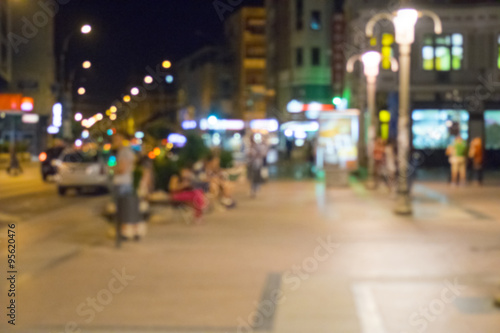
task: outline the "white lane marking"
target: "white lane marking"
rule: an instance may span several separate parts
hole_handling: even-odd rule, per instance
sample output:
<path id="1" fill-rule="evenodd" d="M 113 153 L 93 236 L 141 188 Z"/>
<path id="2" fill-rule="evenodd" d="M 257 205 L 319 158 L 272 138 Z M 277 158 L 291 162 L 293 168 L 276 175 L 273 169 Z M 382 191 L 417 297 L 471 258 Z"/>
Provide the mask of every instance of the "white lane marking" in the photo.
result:
<path id="1" fill-rule="evenodd" d="M 377 306 L 373 293 L 369 285 L 357 283 L 352 286 L 352 293 L 353 291 L 358 317 L 361 321 L 362 333 L 388 333 L 384 326 L 383 321 Z"/>

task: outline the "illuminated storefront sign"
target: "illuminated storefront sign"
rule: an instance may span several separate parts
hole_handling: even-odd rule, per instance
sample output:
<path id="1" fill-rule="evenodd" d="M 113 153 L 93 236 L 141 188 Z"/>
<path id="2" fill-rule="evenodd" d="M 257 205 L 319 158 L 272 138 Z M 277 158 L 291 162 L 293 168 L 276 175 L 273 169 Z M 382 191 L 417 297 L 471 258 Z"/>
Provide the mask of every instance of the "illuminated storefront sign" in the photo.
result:
<path id="1" fill-rule="evenodd" d="M 194 120 L 184 120 L 181 125 L 182 129 L 186 130 L 190 130 L 198 128 L 197 127 L 197 122 Z"/>
<path id="2" fill-rule="evenodd" d="M 232 130 L 237 131 L 245 129 L 245 124 L 243 120 L 233 119 L 218 119 L 214 117 L 209 117 L 209 119 L 204 119 L 200 120 L 200 130 Z"/>
<path id="3" fill-rule="evenodd" d="M 171 133 L 167 138 L 168 143 L 170 143 L 177 147 L 182 147 L 186 144 L 187 140 L 187 138 L 183 135 L 176 133 Z"/>
<path id="4" fill-rule="evenodd" d="M 280 130 L 286 132 L 294 131 L 303 132 L 313 132 L 318 131 L 319 127 L 319 123 L 316 121 L 290 121 L 292 122 L 288 122 L 281 125 Z"/>
<path id="5" fill-rule="evenodd" d="M 295 113 L 308 112 L 312 114 L 314 114 L 318 113 L 322 111 L 331 111 L 335 110 L 335 106 L 332 104 L 322 104 L 318 102 L 312 102 L 308 104 L 305 104 L 296 100 L 291 100 L 287 105 L 287 111 L 290 113 Z"/>
<path id="6" fill-rule="evenodd" d="M 30 97 L 26 97 L 20 94 L 0 94 L 0 110 L 3 112 L 16 112 L 20 111 L 25 112 L 29 112 L 33 110 L 34 106 L 34 99 Z"/>
<path id="7" fill-rule="evenodd" d="M 256 119 L 250 121 L 250 128 L 253 130 L 262 130 L 270 132 L 274 132 L 278 130 L 279 129 L 279 125 L 277 120 L 275 119 Z"/>
<path id="8" fill-rule="evenodd" d="M 334 112 L 321 114 L 319 121 L 320 126 L 318 136 L 317 163 L 320 168 L 324 168 L 324 164 L 334 165 L 338 165 L 342 168 L 349 169 L 357 169 L 358 150 L 357 147 L 359 139 L 359 110 L 351 109 L 341 113 Z"/>
<path id="9" fill-rule="evenodd" d="M 37 114 L 23 114 L 22 117 L 22 122 L 25 123 L 34 124 L 39 122 L 39 115 Z"/>
<path id="10" fill-rule="evenodd" d="M 52 112 L 52 122 L 51 126 L 48 127 L 48 133 L 51 134 L 55 134 L 59 133 L 59 130 L 62 125 L 62 107 L 61 103 L 57 103 L 53 105 Z"/>

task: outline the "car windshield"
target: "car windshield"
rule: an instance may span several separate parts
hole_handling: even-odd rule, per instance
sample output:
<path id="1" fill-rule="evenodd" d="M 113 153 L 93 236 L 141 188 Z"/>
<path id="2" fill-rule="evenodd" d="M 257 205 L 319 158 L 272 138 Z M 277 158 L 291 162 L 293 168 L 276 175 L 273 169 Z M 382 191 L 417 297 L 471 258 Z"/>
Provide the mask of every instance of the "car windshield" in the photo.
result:
<path id="1" fill-rule="evenodd" d="M 55 148 L 51 148 L 46 151 L 47 157 L 49 159 L 53 159 L 59 157 L 62 152 L 64 148 L 62 147 L 53 147 Z"/>
<path id="2" fill-rule="evenodd" d="M 99 159 L 97 154 L 78 152 L 74 152 L 66 154 L 63 157 L 63 162 L 72 163 L 93 163 L 98 162 Z"/>

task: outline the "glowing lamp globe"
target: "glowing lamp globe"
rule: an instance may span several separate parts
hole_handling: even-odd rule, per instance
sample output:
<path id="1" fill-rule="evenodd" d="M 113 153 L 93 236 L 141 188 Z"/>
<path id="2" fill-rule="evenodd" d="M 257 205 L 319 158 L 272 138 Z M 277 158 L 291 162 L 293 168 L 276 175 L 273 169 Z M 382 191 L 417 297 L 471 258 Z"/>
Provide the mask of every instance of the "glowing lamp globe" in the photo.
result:
<path id="1" fill-rule="evenodd" d="M 378 76 L 379 72 L 379 66 L 382 58 L 380 53 L 375 51 L 369 51 L 365 53 L 364 53 L 361 58 L 364 66 L 364 72 L 365 76 L 370 77 L 374 77 Z"/>
<path id="2" fill-rule="evenodd" d="M 393 19 L 396 34 L 395 39 L 398 44 L 409 45 L 414 42 L 415 34 L 415 25 L 417 21 L 419 16 L 419 12 L 414 9 L 399 9 Z"/>

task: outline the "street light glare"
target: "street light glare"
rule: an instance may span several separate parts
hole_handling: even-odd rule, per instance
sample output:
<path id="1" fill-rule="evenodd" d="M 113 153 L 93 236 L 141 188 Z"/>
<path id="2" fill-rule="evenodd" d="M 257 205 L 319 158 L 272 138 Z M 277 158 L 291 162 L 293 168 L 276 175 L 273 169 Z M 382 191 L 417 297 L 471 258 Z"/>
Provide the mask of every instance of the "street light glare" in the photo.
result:
<path id="1" fill-rule="evenodd" d="M 83 118 L 82 114 L 80 113 L 76 113 L 74 117 L 74 120 L 78 122 L 82 120 Z"/>
<path id="2" fill-rule="evenodd" d="M 144 81 L 146 84 L 150 84 L 154 81 L 153 80 L 152 76 L 148 76 L 150 75 L 146 76 L 144 79 Z"/>
<path id="3" fill-rule="evenodd" d="M 110 115 L 110 120 L 114 121 L 115 119 L 116 121 L 117 115 L 113 113 L 113 114 Z"/>
<path id="4" fill-rule="evenodd" d="M 136 87 L 135 87 L 131 89 L 131 93 L 133 96 L 137 96 L 139 93 L 139 89 Z"/>
<path id="5" fill-rule="evenodd" d="M 87 24 L 82 26 L 81 31 L 83 34 L 87 34 L 91 32 L 92 29 L 90 25 Z"/>
<path id="6" fill-rule="evenodd" d="M 164 62 L 163 60 L 162 67 L 166 69 L 167 69 L 171 67 L 171 62 L 167 60 L 165 60 Z"/>
<path id="7" fill-rule="evenodd" d="M 78 94 L 80 95 L 84 95 L 86 93 L 86 89 L 82 87 L 81 86 L 78 90 Z"/>
<path id="8" fill-rule="evenodd" d="M 123 98 L 123 100 L 126 104 L 127 103 L 131 101 L 131 97 L 129 95 L 125 95 Z"/>
<path id="9" fill-rule="evenodd" d="M 84 61 L 82 65 L 83 68 L 85 69 L 89 69 L 91 66 L 92 65 L 90 61 Z"/>
<path id="10" fill-rule="evenodd" d="M 111 106 L 109 110 L 112 112 L 110 113 L 116 113 L 117 111 L 117 107 L 113 105 L 114 106 Z"/>

